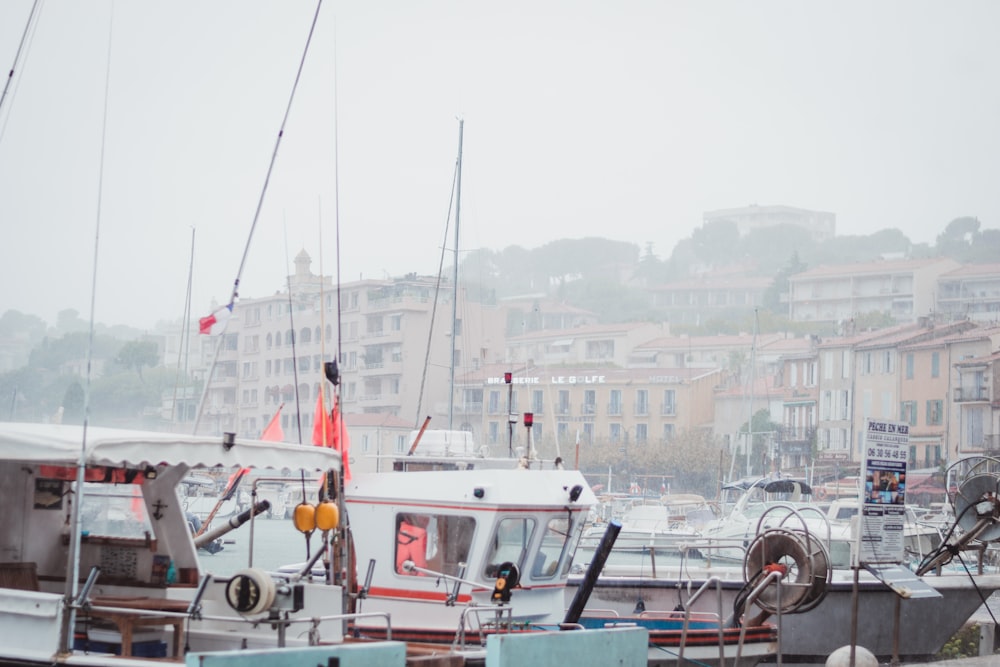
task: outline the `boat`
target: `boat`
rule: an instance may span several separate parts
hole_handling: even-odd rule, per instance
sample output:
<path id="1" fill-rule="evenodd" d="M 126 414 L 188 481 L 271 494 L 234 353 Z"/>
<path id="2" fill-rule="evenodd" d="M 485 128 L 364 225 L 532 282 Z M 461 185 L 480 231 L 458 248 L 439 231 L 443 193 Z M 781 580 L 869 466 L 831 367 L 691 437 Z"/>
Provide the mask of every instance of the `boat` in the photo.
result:
<path id="1" fill-rule="evenodd" d="M 742 618 L 732 620 L 720 609 L 692 614 L 640 610 L 636 614 L 584 609 L 580 601 L 566 603 L 566 590 L 576 550 L 595 498 L 582 473 L 531 460 L 471 461 L 457 451 L 458 466 L 447 457 L 403 456 L 387 472 L 358 474 L 344 487 L 344 501 L 359 578 L 354 611 L 362 615 L 351 624 L 353 634 L 378 639 L 387 637 L 384 623 L 365 619 L 364 613 L 386 614 L 392 618 L 392 638 L 457 647 L 474 656 L 481 651 L 486 637 L 499 632 L 527 633 L 566 628 L 642 627 L 648 631 L 648 665 L 673 664 L 679 654 L 710 664 L 752 665 L 775 653 L 777 630 L 772 623 L 745 624 Z M 309 574 L 305 564 L 295 564 L 281 571 Z M 616 538 L 621 525 L 613 521 Z"/>
<path id="2" fill-rule="evenodd" d="M 220 580 L 204 570 L 196 552 L 200 542 L 214 540 L 252 517 L 251 511 L 196 538 L 190 531 L 178 488 L 190 472 L 222 469 L 289 470 L 315 475 L 320 472 L 335 473 L 340 465 L 339 454 L 326 449 L 240 439 L 230 435 L 220 438 L 99 428 L 64 425 L 0 423 L 0 479 L 8 490 L 0 524 L 0 663 L 65 665 L 106 664 L 114 653 L 133 657 L 122 665 L 162 664 L 162 659 L 182 661 L 186 653 L 343 643 L 344 587 L 273 577 L 253 568 Z"/>
<path id="3" fill-rule="evenodd" d="M 739 531 L 706 530 L 704 536 L 685 545 L 679 558 L 657 560 L 655 570 L 648 556 L 643 562 L 609 559 L 593 587 L 590 605 L 625 612 L 638 607 L 705 610 L 704 600 L 692 600 L 690 593 L 708 581 L 718 581 L 725 605 L 737 603 L 752 572 L 748 571 L 747 554 L 760 530 L 782 530 L 799 535 L 807 533 L 828 552 L 831 574 L 822 600 L 814 606 L 782 617 L 779 652 L 785 665 L 823 664 L 836 649 L 851 644 L 854 580 L 858 577 L 857 643 L 882 660 L 926 661 L 936 654 L 1000 586 L 1000 575 L 984 567 L 983 553 L 991 542 L 1000 538 L 1000 511 L 992 500 L 986 515 L 985 528 L 976 523 L 984 519 L 970 511 L 998 489 L 998 475 L 981 473 L 964 482 L 955 481 L 967 517 L 948 540 L 943 540 L 933 524 L 910 543 L 909 560 L 897 566 L 851 567 L 850 542 L 857 519 L 836 520 L 841 513 L 856 515 L 857 500 L 821 508 L 808 502 L 808 485 L 801 481 L 770 479 L 749 483 L 734 510 Z M 590 554 L 583 553 L 567 587 L 568 600 L 581 583 Z M 761 499 L 763 490 L 786 497 L 753 504 L 747 496 L 752 494 Z M 970 532 L 987 539 L 969 545 Z M 948 563 L 957 552 L 963 555 L 957 562 Z"/>
<path id="4" fill-rule="evenodd" d="M 703 497 L 695 494 L 671 494 L 654 501 L 637 501 L 620 512 L 621 529 L 613 547 L 614 553 L 622 559 L 628 553 L 648 554 L 654 563 L 657 554 L 676 555 L 694 539 L 700 537 L 704 526 L 715 514 Z M 606 527 L 607 521 L 598 521 L 591 524 L 584 532 L 581 542 L 582 549 L 591 551 L 597 547 Z"/>

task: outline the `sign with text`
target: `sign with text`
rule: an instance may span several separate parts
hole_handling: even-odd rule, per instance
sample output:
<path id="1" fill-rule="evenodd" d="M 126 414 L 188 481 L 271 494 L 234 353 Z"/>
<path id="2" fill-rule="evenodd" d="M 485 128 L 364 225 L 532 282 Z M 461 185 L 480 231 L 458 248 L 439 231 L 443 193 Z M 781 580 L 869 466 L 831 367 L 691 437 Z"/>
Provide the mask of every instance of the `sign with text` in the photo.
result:
<path id="1" fill-rule="evenodd" d="M 867 418 L 862 463 L 861 513 L 858 519 L 855 556 L 861 564 L 890 563 L 901 563 L 904 557 L 905 491 L 906 468 L 909 449 L 909 425 L 905 423 Z"/>

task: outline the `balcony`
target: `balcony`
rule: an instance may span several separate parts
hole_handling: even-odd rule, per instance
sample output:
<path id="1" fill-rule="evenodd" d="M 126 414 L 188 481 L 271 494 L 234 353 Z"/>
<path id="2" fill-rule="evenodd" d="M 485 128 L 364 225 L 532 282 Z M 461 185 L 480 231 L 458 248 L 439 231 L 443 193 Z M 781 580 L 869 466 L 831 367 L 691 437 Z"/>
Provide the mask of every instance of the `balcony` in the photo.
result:
<path id="1" fill-rule="evenodd" d="M 988 401 L 988 391 L 986 387 L 962 387 L 954 389 L 953 401 L 958 402 L 983 401 Z"/>
<path id="2" fill-rule="evenodd" d="M 661 416 L 676 416 L 676 405 L 673 403 L 666 403 L 661 405 Z"/>
<path id="3" fill-rule="evenodd" d="M 466 402 L 456 406 L 459 412 L 465 414 L 482 414 L 483 406 L 483 402 Z"/>
<path id="4" fill-rule="evenodd" d="M 581 414 L 586 415 L 596 414 L 596 403 L 583 403 L 581 406 Z"/>
<path id="5" fill-rule="evenodd" d="M 816 427 L 782 427 L 778 433 L 779 442 L 783 444 L 794 443 L 811 443 L 815 437 Z"/>
<path id="6" fill-rule="evenodd" d="M 562 405 L 557 405 L 555 409 L 556 415 L 569 415 L 571 412 L 571 408 L 567 403 Z"/>
<path id="7" fill-rule="evenodd" d="M 622 416 L 622 404 L 610 403 L 607 408 L 607 412 L 608 416 Z"/>

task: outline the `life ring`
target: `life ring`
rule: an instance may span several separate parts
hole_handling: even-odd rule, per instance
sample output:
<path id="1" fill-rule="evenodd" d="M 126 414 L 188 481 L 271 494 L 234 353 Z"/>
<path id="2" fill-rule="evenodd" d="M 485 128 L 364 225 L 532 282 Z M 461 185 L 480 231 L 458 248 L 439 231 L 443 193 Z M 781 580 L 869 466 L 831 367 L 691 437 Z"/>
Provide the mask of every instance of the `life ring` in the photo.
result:
<path id="1" fill-rule="evenodd" d="M 815 493 L 816 499 L 821 500 L 825 499 L 827 496 L 827 492 L 825 488 L 821 487 L 815 489 Z"/>

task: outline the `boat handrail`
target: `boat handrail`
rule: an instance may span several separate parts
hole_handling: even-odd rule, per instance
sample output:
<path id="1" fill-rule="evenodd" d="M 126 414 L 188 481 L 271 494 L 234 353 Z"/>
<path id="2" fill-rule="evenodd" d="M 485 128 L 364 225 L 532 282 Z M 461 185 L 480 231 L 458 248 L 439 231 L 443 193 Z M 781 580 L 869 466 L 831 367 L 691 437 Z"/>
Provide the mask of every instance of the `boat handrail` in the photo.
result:
<path id="1" fill-rule="evenodd" d="M 710 576 L 688 599 L 684 607 L 684 617 L 678 654 L 678 665 L 684 664 L 683 657 L 691 615 L 691 605 L 708 590 L 714 588 L 716 595 L 719 613 L 718 635 L 719 653 L 719 664 L 725 664 L 724 628 L 721 621 L 723 608 L 722 591 L 722 580 L 716 576 Z M 742 647 L 743 635 L 741 631 L 740 648 Z M 739 660 L 737 656 L 737 665 Z"/>
<path id="2" fill-rule="evenodd" d="M 602 609 L 585 607 L 581 614 L 582 617 L 593 616 L 607 616 L 620 617 L 620 615 L 615 609 Z"/>
<path id="3" fill-rule="evenodd" d="M 267 610 L 255 616 L 197 614 L 179 611 L 161 610 L 153 608 L 119 607 L 106 605 L 73 605 L 79 609 L 108 613 L 123 614 L 141 617 L 169 618 L 230 623 L 243 623 L 255 626 L 265 622 L 269 624 L 290 626 L 294 624 L 309 623 L 313 626 L 310 630 L 310 641 L 312 645 L 314 637 L 318 642 L 318 627 L 320 623 L 331 621 L 353 621 L 366 618 L 384 618 L 386 622 L 386 640 L 392 640 L 391 612 L 364 612 L 296 617 L 272 618 Z M 182 602 L 184 601 L 162 598 L 168 602 Z"/>
<path id="4" fill-rule="evenodd" d="M 486 643 L 486 637 L 483 631 L 484 625 L 480 617 L 481 612 L 488 612 L 493 614 L 495 619 L 495 626 L 498 632 L 505 627 L 508 634 L 512 631 L 513 621 L 513 608 L 505 603 L 497 605 L 480 605 L 472 604 L 464 608 L 460 614 L 459 623 L 452 645 L 452 649 L 464 650 L 466 646 L 466 624 L 468 617 L 475 615 L 477 627 L 479 628 L 480 642 L 483 647 Z M 500 620 L 506 615 L 506 623 Z"/>
<path id="5" fill-rule="evenodd" d="M 456 583 L 469 585 L 474 590 L 489 590 L 489 586 L 482 583 L 447 574 L 442 572 L 425 568 L 418 566 L 411 560 L 407 560 L 402 563 L 402 570 L 407 573 L 418 573 Z"/>

